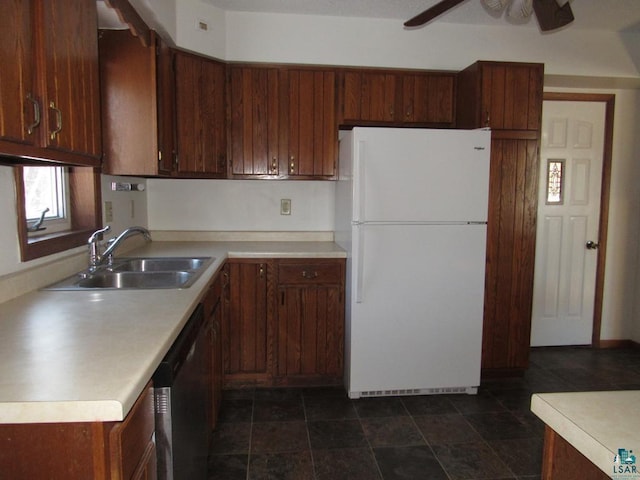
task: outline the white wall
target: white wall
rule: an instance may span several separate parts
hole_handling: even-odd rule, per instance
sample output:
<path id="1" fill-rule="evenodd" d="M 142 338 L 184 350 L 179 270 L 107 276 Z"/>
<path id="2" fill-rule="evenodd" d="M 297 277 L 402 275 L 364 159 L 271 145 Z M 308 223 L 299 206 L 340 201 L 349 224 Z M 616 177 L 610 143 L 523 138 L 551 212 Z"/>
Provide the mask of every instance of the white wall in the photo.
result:
<path id="1" fill-rule="evenodd" d="M 335 182 L 318 181 L 207 180 L 148 179 L 149 225 L 152 230 L 234 231 L 333 231 L 334 194 Z M 280 202 L 282 198 L 291 199 L 291 215 L 280 215 Z"/>

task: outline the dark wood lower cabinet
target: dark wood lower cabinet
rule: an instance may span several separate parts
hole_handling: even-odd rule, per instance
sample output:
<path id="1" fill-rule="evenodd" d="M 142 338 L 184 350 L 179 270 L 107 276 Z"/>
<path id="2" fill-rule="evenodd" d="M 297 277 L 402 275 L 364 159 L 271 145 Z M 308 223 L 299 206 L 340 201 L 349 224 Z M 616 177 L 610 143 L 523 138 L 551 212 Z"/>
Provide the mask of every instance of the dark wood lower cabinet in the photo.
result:
<path id="1" fill-rule="evenodd" d="M 227 262 L 229 281 L 227 303 L 227 309 L 222 328 L 223 335 L 224 377 L 226 386 L 257 385 L 268 385 L 272 374 L 273 352 L 273 340 L 272 309 L 270 302 L 273 297 L 270 277 L 273 261 L 264 259 L 234 259 Z"/>
<path id="2" fill-rule="evenodd" d="M 342 383 L 343 369 L 345 259 L 317 259 L 228 260 L 229 280 L 227 305 L 222 331 L 225 372 L 224 383 L 225 387 L 294 385 L 332 385 Z"/>
<path id="3" fill-rule="evenodd" d="M 0 478 L 16 480 L 51 479 L 80 480 L 90 479 L 95 480 L 153 480 L 157 479 L 154 433 L 155 429 L 154 420 L 153 389 L 150 383 L 123 422 L 56 423 L 44 424 L 0 424 Z"/>
<path id="4" fill-rule="evenodd" d="M 344 260 L 298 260 L 288 259 L 279 261 L 277 271 L 277 325 L 278 329 L 276 383 L 285 385 L 296 384 L 338 384 L 342 382 L 343 370 L 344 314 Z"/>
<path id="5" fill-rule="evenodd" d="M 543 458 L 542 480 L 606 480 L 612 478 L 601 470 L 574 447 L 552 429 L 548 426 L 545 426 L 545 434 Z M 613 467 L 613 456 L 612 458 L 612 469 Z"/>

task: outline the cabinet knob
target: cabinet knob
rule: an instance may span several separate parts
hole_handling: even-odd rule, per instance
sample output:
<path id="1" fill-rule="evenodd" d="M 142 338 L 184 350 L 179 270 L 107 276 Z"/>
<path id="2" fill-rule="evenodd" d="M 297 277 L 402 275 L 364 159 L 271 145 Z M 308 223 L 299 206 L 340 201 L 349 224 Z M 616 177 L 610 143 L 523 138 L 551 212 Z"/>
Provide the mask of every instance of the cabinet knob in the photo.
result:
<path id="1" fill-rule="evenodd" d="M 56 107 L 54 101 L 51 101 L 48 107 L 56 113 L 56 128 L 50 132 L 50 139 L 55 141 L 56 136 L 59 134 L 63 127 L 62 120 L 62 114 L 61 110 Z"/>

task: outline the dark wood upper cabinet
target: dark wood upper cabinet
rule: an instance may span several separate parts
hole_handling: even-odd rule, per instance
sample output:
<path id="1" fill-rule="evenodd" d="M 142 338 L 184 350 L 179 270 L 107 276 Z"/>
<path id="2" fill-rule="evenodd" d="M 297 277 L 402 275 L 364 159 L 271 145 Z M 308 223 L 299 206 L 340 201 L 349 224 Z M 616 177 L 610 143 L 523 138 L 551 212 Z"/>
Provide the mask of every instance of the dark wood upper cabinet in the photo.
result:
<path id="1" fill-rule="evenodd" d="M 543 64 L 489 62 L 477 62 L 458 74 L 457 117 L 457 127 L 462 128 L 489 127 L 493 129 L 508 130 L 526 130 L 539 132 L 541 128 L 541 111 L 543 87 Z"/>
<path id="2" fill-rule="evenodd" d="M 115 175 L 130 175 L 151 176 L 171 174 L 174 167 L 174 103 L 173 56 L 168 46 L 152 32 L 151 46 L 146 47 L 126 30 L 104 30 L 100 36 L 100 69 L 103 116 L 104 159 L 103 172 Z"/>
<path id="3" fill-rule="evenodd" d="M 339 72 L 339 123 L 346 125 L 397 125 L 412 124 L 418 126 L 436 125 L 441 126 L 452 126 L 454 119 L 454 102 L 455 74 L 443 72 L 428 72 L 400 70 L 386 70 L 346 69 Z"/>
<path id="4" fill-rule="evenodd" d="M 344 71 L 342 75 L 341 90 L 343 99 L 341 103 L 341 120 L 346 123 L 363 121 L 368 122 L 396 122 L 401 116 L 397 109 L 401 92 L 401 86 L 399 74 L 395 73 L 355 70 L 357 71 Z"/>
<path id="5" fill-rule="evenodd" d="M 229 78 L 228 95 L 230 111 L 229 126 L 229 175 L 238 178 L 248 177 L 275 178 L 284 176 L 286 172 L 281 171 L 280 164 L 279 135 L 280 124 L 279 105 L 279 76 L 276 68 L 233 65 L 229 69 Z"/>
<path id="6" fill-rule="evenodd" d="M 100 105 L 98 74 L 97 12 L 94 0 L 24 0 L 4 2 L 0 27 L 0 60 L 5 67 L 0 74 L 0 105 L 0 154 L 57 161 L 78 165 L 99 166 L 101 154 Z"/>
<path id="7" fill-rule="evenodd" d="M 482 370 L 484 375 L 521 373 L 529 365 L 530 334 L 536 231 L 540 136 L 542 108 L 543 65 L 493 62 L 478 62 L 459 73 L 457 87 L 457 126 L 461 128 L 476 128 L 489 126 L 492 131 L 491 163 L 487 235 L 487 252 L 483 333 Z"/>
<path id="8" fill-rule="evenodd" d="M 424 73 L 408 73 L 403 75 L 402 81 L 403 91 L 403 105 L 402 114 L 404 123 L 427 124 L 451 124 L 454 119 L 454 100 L 455 78 L 454 74 Z"/>
<path id="9" fill-rule="evenodd" d="M 225 64 L 199 56 L 181 52 L 175 52 L 176 116 L 177 166 L 177 174 L 181 176 L 226 177 L 226 137 L 225 114 Z"/>
<path id="10" fill-rule="evenodd" d="M 230 176 L 237 178 L 273 178 L 326 179 L 335 177 L 337 159 L 336 84 L 335 71 L 330 69 L 267 67 L 248 65 L 234 65 L 229 68 L 229 97 L 230 113 L 229 126 Z"/>
<path id="11" fill-rule="evenodd" d="M 337 150 L 338 132 L 335 103 L 335 72 L 330 70 L 285 69 L 281 73 L 281 98 L 289 104 L 282 111 L 288 117 L 281 129 L 281 137 L 287 137 L 287 155 L 283 156 L 286 163 L 285 168 L 289 177 L 330 178 L 335 175 L 337 164 Z"/>

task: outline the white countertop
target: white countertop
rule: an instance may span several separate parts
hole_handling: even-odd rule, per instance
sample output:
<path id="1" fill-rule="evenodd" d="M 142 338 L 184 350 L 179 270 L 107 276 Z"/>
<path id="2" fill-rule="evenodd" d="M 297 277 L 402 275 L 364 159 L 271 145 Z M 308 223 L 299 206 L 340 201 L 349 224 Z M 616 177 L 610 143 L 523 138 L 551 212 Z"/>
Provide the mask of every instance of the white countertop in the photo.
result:
<path id="1" fill-rule="evenodd" d="M 0 304 L 0 423 L 115 421 L 123 420 L 205 292 L 205 288 L 227 258 L 345 258 L 345 252 L 333 242 L 159 242 L 155 241 L 124 256 L 211 256 L 217 258 L 189 289 L 77 291 L 36 291 Z"/>
<path id="2" fill-rule="evenodd" d="M 536 394 L 532 395 L 531 410 L 535 414 L 551 428 L 584 455 L 601 470 L 610 476 L 613 475 L 614 457 L 621 448 L 634 451 L 637 457 L 640 450 L 640 391 L 604 391 L 602 392 L 581 392 Z"/>

